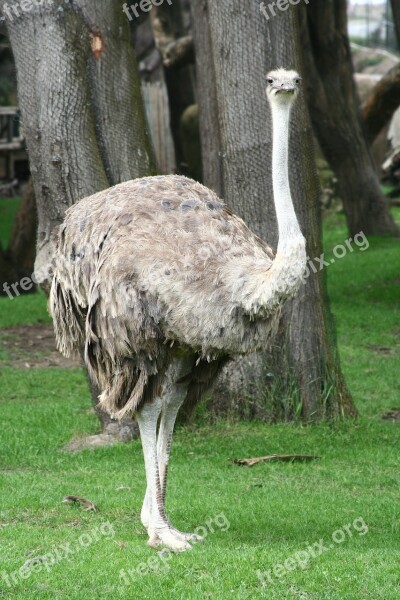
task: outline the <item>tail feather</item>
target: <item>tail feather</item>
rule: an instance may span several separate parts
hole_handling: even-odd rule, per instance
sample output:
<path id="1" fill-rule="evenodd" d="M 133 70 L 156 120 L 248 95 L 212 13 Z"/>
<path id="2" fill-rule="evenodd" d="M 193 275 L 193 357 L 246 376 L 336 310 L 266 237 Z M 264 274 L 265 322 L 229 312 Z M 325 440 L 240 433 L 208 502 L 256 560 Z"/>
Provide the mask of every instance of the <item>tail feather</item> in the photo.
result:
<path id="1" fill-rule="evenodd" d="M 57 346 L 61 353 L 68 357 L 79 357 L 84 343 L 84 327 L 86 312 L 83 308 L 76 304 L 70 291 L 64 289 L 56 277 L 54 277 L 51 288 L 49 302 L 49 310 L 53 320 L 54 327 Z"/>
<path id="2" fill-rule="evenodd" d="M 134 414 L 143 402 L 152 400 L 160 391 L 161 377 L 166 368 L 167 359 L 167 350 L 163 345 L 156 358 L 151 358 L 147 352 L 135 352 L 129 341 L 128 331 L 111 320 L 114 324 L 104 331 L 104 319 L 98 307 L 99 297 L 93 293 L 87 308 L 80 305 L 75 294 L 54 275 L 49 302 L 49 309 L 52 316 L 58 349 L 67 357 L 75 356 L 83 359 L 91 380 L 102 392 L 99 398 L 99 406 L 114 418 L 120 419 L 129 414 Z M 122 353 L 121 349 L 121 339 L 127 340 Z"/>

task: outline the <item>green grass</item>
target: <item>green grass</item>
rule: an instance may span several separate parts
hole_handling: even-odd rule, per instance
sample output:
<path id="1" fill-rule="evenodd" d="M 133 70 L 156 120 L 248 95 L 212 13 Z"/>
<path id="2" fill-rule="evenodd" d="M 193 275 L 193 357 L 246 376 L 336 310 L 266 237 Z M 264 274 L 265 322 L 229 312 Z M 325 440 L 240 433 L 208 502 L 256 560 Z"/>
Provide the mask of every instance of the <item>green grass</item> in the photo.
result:
<path id="1" fill-rule="evenodd" d="M 1 436 L 0 441 L 0 597 L 80 600 L 106 597 L 159 599 L 238 598 L 353 600 L 394 600 L 400 597 L 399 453 L 400 424 L 381 420 L 382 412 L 399 405 L 399 240 L 374 238 L 364 253 L 357 248 L 327 268 L 331 304 L 336 320 L 342 367 L 362 417 L 356 422 L 303 426 L 221 422 L 215 426 L 199 425 L 179 429 L 175 435 L 168 493 L 169 517 L 177 527 L 188 530 L 203 526 L 208 534 L 204 543 L 163 563 L 156 560 L 158 554 L 146 547 L 146 536 L 140 524 L 139 514 L 145 486 L 140 442 L 71 455 L 60 450 L 73 436 L 97 432 L 97 421 L 91 413 L 84 375 L 80 371 L 51 368 L 31 370 L 2 369 L 0 379 Z M 43 295 L 0 300 L 0 326 L 48 320 Z M 13 574 L 30 558 L 48 553 L 69 543 L 73 553 L 52 566 L 39 563 L 38 570 L 9 588 L 1 573 Z M 302 464 L 270 463 L 248 468 L 235 466 L 231 459 L 275 453 L 299 453 L 320 454 L 321 461 Z M 304 566 L 267 580 L 266 570 L 270 570 L 322 539 L 328 549 Z M 348 239 L 343 218 L 336 215 L 325 224 L 326 259 L 333 258 L 332 248 Z M 78 506 L 62 503 L 67 494 L 83 496 L 98 504 L 98 512 L 84 512 Z M 331 535 L 342 529 L 345 541 L 336 544 Z M 84 548 L 79 541 L 83 533 L 91 536 L 92 543 Z M 133 574 L 126 585 L 120 577 L 121 569 Z M 353 524 L 367 524 L 368 533 L 357 532 Z M 260 569 L 267 583 L 263 588 L 256 571 Z M 106 535 L 92 534 L 103 525 Z M 146 562 L 153 559 L 151 573 Z M 142 562 L 143 575 L 136 573 Z"/>
<path id="2" fill-rule="evenodd" d="M 20 198 L 0 198 L 0 246 L 6 248 L 8 243 L 9 237 L 11 232 L 12 224 L 17 213 L 21 200 Z"/>

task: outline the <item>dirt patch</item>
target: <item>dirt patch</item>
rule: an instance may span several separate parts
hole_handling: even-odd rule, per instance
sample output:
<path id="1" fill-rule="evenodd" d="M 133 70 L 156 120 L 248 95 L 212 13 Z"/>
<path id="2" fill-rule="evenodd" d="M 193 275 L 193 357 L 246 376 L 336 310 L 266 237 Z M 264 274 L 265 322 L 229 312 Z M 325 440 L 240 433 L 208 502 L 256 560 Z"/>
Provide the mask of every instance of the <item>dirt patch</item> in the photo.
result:
<path id="1" fill-rule="evenodd" d="M 400 408 L 395 408 L 390 410 L 381 417 L 385 420 L 397 421 L 400 421 Z"/>
<path id="2" fill-rule="evenodd" d="M 0 365 L 23 369 L 27 369 L 49 367 L 74 368 L 81 366 L 79 361 L 68 359 L 62 356 L 56 348 L 54 334 L 52 324 L 39 324 L 9 327 L 0 330 Z"/>

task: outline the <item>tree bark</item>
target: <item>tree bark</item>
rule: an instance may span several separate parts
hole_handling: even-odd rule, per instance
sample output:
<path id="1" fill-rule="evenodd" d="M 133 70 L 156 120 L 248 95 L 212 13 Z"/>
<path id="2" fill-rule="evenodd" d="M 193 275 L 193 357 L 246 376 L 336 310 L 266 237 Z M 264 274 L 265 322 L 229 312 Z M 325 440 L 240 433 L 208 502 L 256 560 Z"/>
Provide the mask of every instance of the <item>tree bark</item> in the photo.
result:
<path id="1" fill-rule="evenodd" d="M 32 181 L 30 180 L 21 202 L 20 206 L 13 225 L 7 249 L 3 251 L 0 248 L 0 295 L 6 295 L 13 284 L 17 284 L 18 295 L 22 294 L 31 293 L 37 288 L 32 281 L 30 289 L 23 289 L 18 283 L 25 277 L 32 278 L 36 249 L 36 242 L 37 222 L 35 196 L 34 195 Z"/>
<path id="2" fill-rule="evenodd" d="M 381 191 L 376 169 L 362 126 L 356 89 L 354 85 L 350 46 L 347 31 L 347 0 L 314 0 L 312 7 L 299 6 L 298 14 L 301 18 L 302 58 L 304 66 L 305 80 L 305 89 L 313 126 L 322 150 L 338 179 L 340 194 L 343 202 L 350 234 L 354 235 L 361 231 L 366 235 L 379 234 L 391 234 L 398 235 L 399 231 L 390 212 L 389 207 Z"/>
<path id="3" fill-rule="evenodd" d="M 199 116 L 201 139 L 201 151 L 203 159 L 203 181 L 222 198 L 224 197 L 221 150 L 222 146 L 217 97 L 216 76 L 211 43 L 211 34 L 209 20 L 208 2 L 201 0 L 192 0 L 191 7 L 192 14 L 197 86 L 197 98 L 199 110 Z"/>
<path id="4" fill-rule="evenodd" d="M 165 77 L 169 98 L 171 118 L 171 130 L 174 141 L 176 160 L 178 172 L 184 172 L 184 155 L 180 135 L 180 119 L 183 112 L 186 108 L 194 102 L 193 85 L 190 69 L 190 67 L 184 66 L 179 69 L 165 69 Z M 166 1 L 158 6 L 153 6 L 150 14 L 155 42 L 162 56 L 164 57 L 170 44 L 184 35 L 183 21 L 181 3 L 176 1 L 169 5 Z"/>
<path id="5" fill-rule="evenodd" d="M 135 58 L 130 42 L 128 23 L 118 2 L 81 0 L 67 3 L 57 0 L 50 5 L 35 6 L 7 22 L 17 70 L 19 103 L 22 114 L 38 210 L 38 251 L 35 266 L 35 276 L 45 289 L 49 289 L 53 248 L 51 237 L 52 230 L 62 222 L 65 210 L 80 198 L 91 195 L 118 182 L 155 173 L 155 165 L 145 119 Z M 5 2 L 1 0 L 0 5 L 4 9 Z M 96 402 L 98 394 L 97 390 L 94 394 Z"/>
<path id="6" fill-rule="evenodd" d="M 20 280 L 20 273 L 16 270 L 15 266 L 11 263 L 6 254 L 0 244 L 0 296 L 4 296 L 8 295 L 13 294 L 12 290 L 13 289 L 9 287 Z"/>
<path id="7" fill-rule="evenodd" d="M 33 8 L 7 24 L 17 68 L 18 91 L 37 202 L 39 223 L 36 269 L 40 282 L 46 285 L 52 256 L 50 234 L 54 227 L 62 222 L 65 210 L 76 201 L 118 182 L 154 172 L 154 165 L 149 138 L 146 127 L 135 60 L 130 42 L 127 22 L 117 3 L 97 2 L 95 6 L 87 0 L 66 4 L 60 1 L 54 2 L 51 7 Z"/>
<path id="8" fill-rule="evenodd" d="M 362 114 L 369 142 L 372 143 L 383 128 L 389 124 L 395 112 L 400 105 L 400 63 L 398 63 L 376 84 L 370 96 L 362 106 Z"/>
<path id="9" fill-rule="evenodd" d="M 193 17 L 205 182 L 226 199 L 229 206 L 244 219 L 253 231 L 268 241 L 275 248 L 277 244 L 277 227 L 272 191 L 271 168 L 271 119 L 265 94 L 265 74 L 277 65 L 299 69 L 300 41 L 296 10 L 279 13 L 269 21 L 261 16 L 259 2 L 254 0 L 243 5 L 242 0 L 195 1 L 193 5 Z M 260 405 L 271 420 L 301 418 L 305 421 L 358 414 L 341 375 L 332 320 L 327 302 L 324 273 L 312 273 L 294 300 L 286 305 L 281 323 L 280 334 L 270 352 L 236 361 L 228 367 L 217 384 L 213 398 L 214 406 L 224 405 L 235 412 L 246 412 L 249 401 L 258 413 Z M 291 183 L 296 211 L 307 241 L 309 257 L 319 257 L 321 253 L 321 222 L 319 208 L 319 185 L 315 166 L 310 122 L 304 100 L 302 96 L 297 103 L 291 122 Z"/>
<path id="10" fill-rule="evenodd" d="M 14 222 L 7 251 L 7 255 L 14 265 L 16 265 L 29 276 L 33 274 L 36 251 L 37 219 L 36 203 L 32 180 L 30 179 Z"/>

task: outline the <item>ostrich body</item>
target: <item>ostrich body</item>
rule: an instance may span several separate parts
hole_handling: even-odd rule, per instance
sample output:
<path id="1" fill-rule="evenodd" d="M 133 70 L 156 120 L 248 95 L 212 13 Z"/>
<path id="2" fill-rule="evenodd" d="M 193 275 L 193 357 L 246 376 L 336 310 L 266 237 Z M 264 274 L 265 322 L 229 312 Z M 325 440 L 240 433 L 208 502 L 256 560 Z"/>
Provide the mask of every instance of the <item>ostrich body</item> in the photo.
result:
<path id="1" fill-rule="evenodd" d="M 66 355 L 79 354 L 84 347 L 84 359 L 91 376 L 102 391 L 100 405 L 117 419 L 127 414 L 135 415 L 140 429 L 146 468 L 147 490 L 140 518 L 149 532 L 149 546 L 163 545 L 175 551 L 187 549 L 199 536 L 179 532 L 171 526 L 165 513 L 165 496 L 168 464 L 173 430 L 178 410 L 186 398 L 185 406 L 193 406 L 213 382 L 223 365 L 232 357 L 267 347 L 275 335 L 282 306 L 298 290 L 306 264 L 305 243 L 297 221 L 290 193 L 288 171 L 289 116 L 301 80 L 296 72 L 281 69 L 269 74 L 267 92 L 273 114 L 273 185 L 280 240 L 275 255 L 266 243 L 251 232 L 242 220 L 230 212 L 216 195 L 201 184 L 181 176 L 148 177 L 123 183 L 82 200 L 68 210 L 64 222 L 59 229 L 50 304 L 59 349 Z"/>

